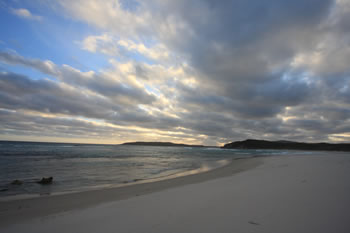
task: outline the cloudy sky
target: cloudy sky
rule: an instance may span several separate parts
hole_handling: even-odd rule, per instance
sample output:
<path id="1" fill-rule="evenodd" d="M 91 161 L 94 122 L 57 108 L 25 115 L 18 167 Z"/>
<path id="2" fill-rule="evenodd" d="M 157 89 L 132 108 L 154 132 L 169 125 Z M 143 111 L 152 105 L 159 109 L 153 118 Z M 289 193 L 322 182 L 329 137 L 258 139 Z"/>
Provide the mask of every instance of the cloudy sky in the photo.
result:
<path id="1" fill-rule="evenodd" d="M 251 138 L 274 140 L 317 141 L 350 141 L 350 0 L 295 0 L 291 1 L 273 0 L 224 0 L 220 1 L 204 0 L 103 0 L 0 0 L 0 140 L 21 140 L 100 143 L 119 143 L 127 141 L 166 141 L 213 145 Z"/>

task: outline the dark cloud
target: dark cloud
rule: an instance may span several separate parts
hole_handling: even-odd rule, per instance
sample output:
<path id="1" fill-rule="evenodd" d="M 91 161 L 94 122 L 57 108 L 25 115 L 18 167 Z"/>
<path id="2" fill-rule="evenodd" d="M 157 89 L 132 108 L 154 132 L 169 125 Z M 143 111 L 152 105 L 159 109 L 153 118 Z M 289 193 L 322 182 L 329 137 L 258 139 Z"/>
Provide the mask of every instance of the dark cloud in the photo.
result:
<path id="1" fill-rule="evenodd" d="M 29 115 L 22 112 L 12 112 L 0 110 L 0 119 L 2 123 L 0 129 L 1 134 L 12 134 L 34 136 L 60 137 L 91 138 L 101 138 L 112 137 L 121 134 L 126 134 L 130 133 L 134 134 L 139 132 L 132 129 L 120 129 L 108 126 L 97 125 L 90 122 L 69 118 L 50 118 L 33 115 Z"/>
<path id="2" fill-rule="evenodd" d="M 21 65 L 33 68 L 38 70 L 46 74 L 52 75 L 56 75 L 57 73 L 56 69 L 57 69 L 56 65 L 50 61 L 44 61 L 37 59 L 27 59 L 19 55 L 0 51 L 0 61 L 4 62 L 11 65 Z"/>
<path id="3" fill-rule="evenodd" d="M 163 39 L 171 47 L 181 54 L 186 54 L 191 64 L 199 73 L 200 85 L 196 88 L 178 86 L 181 93 L 178 101 L 187 108 L 205 112 L 209 111 L 230 114 L 232 118 L 224 121 L 227 126 L 224 130 L 220 126 L 215 127 L 218 121 L 203 121 L 192 127 L 198 130 L 214 131 L 225 137 L 229 137 L 229 130 L 233 127 L 240 132 L 252 131 L 254 135 L 269 134 L 265 138 L 290 138 L 302 140 L 327 139 L 327 136 L 319 137 L 315 134 L 350 133 L 340 126 L 338 131 L 332 129 L 343 124 L 337 121 L 327 121 L 311 119 L 304 119 L 306 115 L 318 114 L 332 116 L 345 121 L 348 117 L 343 108 L 349 104 L 349 70 L 344 62 L 350 58 L 348 53 L 349 43 L 343 40 L 348 33 L 348 24 L 344 20 L 350 13 L 338 14 L 339 8 L 334 1 L 318 1 L 313 0 L 288 2 L 274 1 L 195 1 L 179 1 L 163 4 L 164 9 L 171 9 L 171 14 L 167 16 L 160 13 L 160 17 L 174 17 L 180 26 L 172 36 L 164 35 Z M 299 120 L 282 121 L 280 115 L 285 114 L 285 108 L 304 106 L 302 111 L 296 111 L 293 116 Z M 303 61 L 309 66 L 296 69 L 292 64 L 297 55 L 307 53 L 320 57 L 306 57 Z M 344 106 L 330 110 L 331 104 L 344 102 Z M 321 110 L 316 112 L 312 105 L 317 105 Z M 334 17 L 337 23 L 330 23 L 330 17 Z M 196 115 L 190 112 L 191 118 L 196 119 Z M 256 127 L 261 121 L 264 128 Z M 313 133 L 302 135 L 305 130 Z M 237 126 L 236 122 L 246 122 Z M 310 63 L 313 58 L 315 64 Z"/>
<path id="4" fill-rule="evenodd" d="M 268 1 L 262 0 L 246 1 L 242 0 L 204 1 L 171 1 L 153 0 L 146 3 L 139 3 L 130 7 L 123 3 L 120 10 L 112 1 L 106 4 L 121 14 L 98 17 L 103 5 L 93 11 L 96 16 L 87 19 L 83 11 L 73 17 L 92 24 L 117 38 L 126 39 L 139 46 L 145 41 L 163 45 L 172 53 L 165 65 L 154 60 L 154 66 L 133 59 L 129 52 L 120 52 L 124 61 L 130 59 L 131 68 L 126 75 L 119 70 L 113 75 L 91 72 L 82 72 L 66 65 L 58 66 L 51 62 L 25 58 L 19 55 L 0 52 L 0 60 L 6 64 L 28 66 L 48 75 L 53 79 L 33 80 L 27 77 L 12 73 L 0 73 L 0 108 L 11 110 L 33 110 L 44 113 L 63 114 L 68 116 L 95 119 L 118 126 L 135 126 L 147 129 L 169 131 L 208 142 L 222 142 L 247 138 L 303 140 L 310 141 L 328 141 L 335 137 L 343 140 L 350 131 L 350 69 L 348 63 L 350 58 L 349 27 L 349 7 L 347 1 L 324 0 Z M 81 122 L 56 121 L 51 123 L 56 128 L 49 128 L 58 133 L 76 135 L 91 130 L 99 135 L 104 129 L 109 136 L 114 131 L 109 127 L 104 128 Z M 38 132 L 50 121 L 30 119 L 31 125 L 22 124 L 28 115 L 18 115 L 18 122 L 8 122 L 7 113 L 2 117 L 8 128 Z M 72 5 L 67 2 L 63 6 L 73 6 L 67 11 L 71 13 L 84 2 L 75 1 Z M 100 52 L 108 56 L 109 47 L 116 46 L 113 41 L 105 45 Z M 135 55 L 142 55 L 139 50 L 133 49 Z M 181 66 L 181 72 L 170 72 Z M 196 80 L 192 84 L 186 78 Z M 69 131 L 68 126 L 74 128 Z"/>
<path id="5" fill-rule="evenodd" d="M 40 79 L 42 80 L 32 80 L 25 76 L 12 73 L 0 73 L 0 95 L 3 97 L 0 103 L 1 108 L 17 110 L 15 109 L 24 109 L 56 114 L 60 113 L 65 114 L 98 118 L 104 117 L 108 111 L 118 111 L 118 106 L 109 103 L 99 96 L 90 96 L 83 93 L 78 89 L 73 89 L 50 80 Z"/>
<path id="6" fill-rule="evenodd" d="M 120 82 L 103 76 L 92 72 L 82 72 L 67 65 L 60 67 L 50 61 L 43 61 L 36 59 L 31 59 L 25 58 L 19 55 L 6 53 L 7 52 L 0 52 L 0 60 L 8 64 L 17 65 L 21 65 L 36 69 L 46 74 L 51 75 L 57 79 L 68 84 L 72 85 L 76 87 L 88 89 L 90 90 L 111 98 L 118 98 L 123 97 L 129 102 L 134 103 L 152 103 L 155 99 L 155 97 L 147 93 L 142 89 L 135 87 L 131 87 L 124 84 Z"/>
<path id="7" fill-rule="evenodd" d="M 178 125 L 177 120 L 171 117 L 167 117 L 160 114 L 156 115 L 152 115 L 132 104 L 126 106 L 123 101 L 119 102 L 90 93 L 86 92 L 82 89 L 73 88 L 69 86 L 66 86 L 54 81 L 42 79 L 40 80 L 32 80 L 25 76 L 12 73 L 0 73 L 0 96 L 2 101 L 0 101 L 0 108 L 11 110 L 29 110 L 43 113 L 62 114 L 74 117 L 78 116 L 100 120 L 124 126 L 139 126 L 147 128 L 162 129 L 170 129 Z"/>
<path id="8" fill-rule="evenodd" d="M 285 2 L 277 1 L 221 1 L 214 3 L 210 1 L 177 1 L 165 6 L 167 9 L 171 9 L 171 16 L 175 17 L 187 27 L 180 27 L 174 37 L 165 38 L 169 45 L 182 53 L 187 54 L 193 66 L 202 73 L 202 79 L 220 88 L 221 92 L 215 94 L 229 95 L 239 93 L 252 92 L 254 85 L 259 84 L 263 85 L 267 82 L 280 82 L 281 77 L 286 70 L 279 72 L 280 76 L 276 76 L 275 71 L 270 67 L 286 64 L 298 52 L 317 40 L 317 34 L 313 33 L 322 21 L 326 19 L 331 8 L 332 1 L 309 1 L 302 1 Z M 194 33 L 188 33 L 180 30 L 189 30 Z M 178 39 L 182 41 L 180 45 L 176 43 Z M 254 93 L 248 93 L 254 97 Z M 292 84 L 284 83 L 289 86 Z M 190 14 L 186 12 L 195 12 Z"/>

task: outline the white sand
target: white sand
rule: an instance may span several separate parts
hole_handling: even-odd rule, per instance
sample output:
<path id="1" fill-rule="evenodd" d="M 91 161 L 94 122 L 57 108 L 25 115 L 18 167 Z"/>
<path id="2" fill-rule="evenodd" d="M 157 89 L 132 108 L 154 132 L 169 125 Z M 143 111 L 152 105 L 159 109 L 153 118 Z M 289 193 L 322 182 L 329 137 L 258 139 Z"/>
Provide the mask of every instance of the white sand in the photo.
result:
<path id="1" fill-rule="evenodd" d="M 286 156 L 264 158 L 264 163 L 258 167 L 233 175 L 203 182 L 168 189 L 122 200 L 110 202 L 91 207 L 38 218 L 0 228 L 0 232 L 29 232 L 37 233 L 44 232 L 85 232 L 133 232 L 167 233 L 174 232 L 235 232 L 242 233 L 247 232 L 286 233 L 290 232 L 301 233 L 350 233 L 350 155 L 334 153 L 327 156 Z"/>

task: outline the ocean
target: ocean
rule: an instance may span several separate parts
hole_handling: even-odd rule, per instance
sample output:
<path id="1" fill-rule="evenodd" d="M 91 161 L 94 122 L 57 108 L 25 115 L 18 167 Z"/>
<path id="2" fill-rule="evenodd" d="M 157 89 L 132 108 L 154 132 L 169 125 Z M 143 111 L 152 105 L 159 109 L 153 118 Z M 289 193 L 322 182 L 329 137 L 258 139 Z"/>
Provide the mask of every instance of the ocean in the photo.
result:
<path id="1" fill-rule="evenodd" d="M 195 173 L 216 168 L 224 165 L 236 158 L 259 156 L 268 156 L 289 154 L 293 153 L 297 154 L 306 153 L 311 154 L 312 152 L 269 150 L 237 150 L 214 148 L 186 147 L 133 146 L 129 145 L 102 145 L 55 143 L 17 142 L 0 141 L 0 199 L 23 198 L 33 196 L 47 195 L 114 187 L 133 184 L 139 182 L 147 182 Z M 53 176 L 53 183 L 49 185 L 42 185 L 37 183 L 41 178 Z M 21 185 L 10 184 L 16 179 L 22 181 Z"/>

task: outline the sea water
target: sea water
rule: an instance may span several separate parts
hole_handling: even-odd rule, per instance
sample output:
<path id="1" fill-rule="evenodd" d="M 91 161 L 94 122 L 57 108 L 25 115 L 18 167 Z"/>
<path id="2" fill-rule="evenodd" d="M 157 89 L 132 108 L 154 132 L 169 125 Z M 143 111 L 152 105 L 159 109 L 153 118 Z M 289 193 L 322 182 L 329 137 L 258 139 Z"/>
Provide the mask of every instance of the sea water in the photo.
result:
<path id="1" fill-rule="evenodd" d="M 276 150 L 232 150 L 216 148 L 186 147 L 133 146 L 129 145 L 102 145 L 80 144 L 20 142 L 19 142 L 0 141 L 0 198 L 19 197 L 25 197 L 29 195 L 43 195 L 64 193 L 120 186 L 140 182 L 171 178 L 178 175 L 193 173 L 200 171 L 209 170 L 226 164 L 236 158 L 256 156 L 277 155 L 289 154 L 293 152 Z M 53 183 L 49 185 L 41 185 L 37 183 L 41 178 L 53 176 Z M 22 181 L 21 185 L 10 184 L 15 179 Z M 302 152 L 294 152 L 299 154 Z"/>

